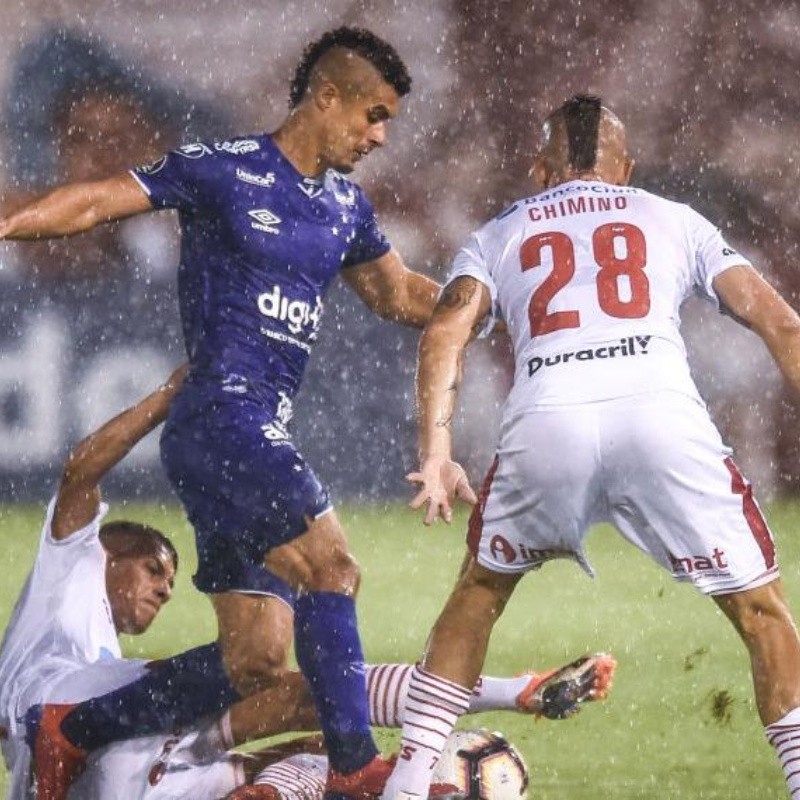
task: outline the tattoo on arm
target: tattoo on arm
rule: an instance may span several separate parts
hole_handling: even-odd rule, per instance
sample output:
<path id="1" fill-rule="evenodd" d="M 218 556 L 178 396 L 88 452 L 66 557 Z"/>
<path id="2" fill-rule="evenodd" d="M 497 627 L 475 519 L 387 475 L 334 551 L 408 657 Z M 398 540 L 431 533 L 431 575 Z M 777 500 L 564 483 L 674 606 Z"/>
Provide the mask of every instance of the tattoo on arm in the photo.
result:
<path id="1" fill-rule="evenodd" d="M 439 305 L 446 308 L 457 309 L 464 308 L 470 303 L 476 292 L 478 287 L 478 283 L 475 279 L 468 277 L 457 278 L 445 288 L 439 301 Z"/>
<path id="2" fill-rule="evenodd" d="M 447 410 L 443 410 L 442 413 L 435 423 L 436 427 L 442 427 L 447 428 L 451 427 L 454 414 L 455 401 L 458 389 L 458 385 L 455 380 L 447 389 L 447 404 L 449 408 Z"/>

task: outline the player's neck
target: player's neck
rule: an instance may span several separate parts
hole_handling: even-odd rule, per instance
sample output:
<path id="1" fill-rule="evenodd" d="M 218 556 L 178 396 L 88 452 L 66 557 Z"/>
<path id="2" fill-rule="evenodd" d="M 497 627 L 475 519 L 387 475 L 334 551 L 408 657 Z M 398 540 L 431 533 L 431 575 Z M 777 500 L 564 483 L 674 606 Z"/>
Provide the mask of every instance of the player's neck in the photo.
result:
<path id="1" fill-rule="evenodd" d="M 319 177 L 327 168 L 323 157 L 321 140 L 314 133 L 314 127 L 308 124 L 302 119 L 300 114 L 295 113 L 289 115 L 279 128 L 271 134 L 274 142 L 283 155 L 299 173 L 307 177 Z"/>

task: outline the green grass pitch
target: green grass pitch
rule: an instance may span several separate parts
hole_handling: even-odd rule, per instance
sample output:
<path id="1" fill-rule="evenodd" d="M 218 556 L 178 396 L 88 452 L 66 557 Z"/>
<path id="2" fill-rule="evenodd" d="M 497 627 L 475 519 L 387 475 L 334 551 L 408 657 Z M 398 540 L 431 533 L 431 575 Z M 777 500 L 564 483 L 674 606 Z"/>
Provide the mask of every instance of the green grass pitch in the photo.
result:
<path id="1" fill-rule="evenodd" d="M 785 796 L 779 768 L 754 712 L 746 652 L 727 622 L 710 601 L 673 581 L 606 527 L 596 529 L 589 537 L 588 554 L 599 576 L 592 581 L 571 563 L 554 563 L 525 578 L 495 632 L 485 671 L 502 675 L 556 665 L 589 650 L 610 650 L 620 661 L 613 693 L 606 703 L 588 707 L 576 718 L 562 722 L 537 721 L 517 714 L 486 714 L 463 721 L 463 726 L 498 729 L 521 748 L 531 770 L 530 800 L 642 800 L 658 797 L 673 800 L 742 800 Z M 344 509 L 340 513 L 364 574 L 359 604 L 360 625 L 369 662 L 416 660 L 461 560 L 465 516 L 461 515 L 453 525 L 424 529 L 419 518 L 402 507 Z M 176 508 L 115 505 L 110 516 L 145 520 L 171 533 L 183 559 L 174 597 L 150 634 L 123 642 L 127 655 L 160 657 L 211 639 L 216 633 L 210 604 L 190 586 L 194 557 L 190 530 Z M 43 509 L 0 506 L 0 563 L 0 622 L 4 627 L 35 551 Z M 800 610 L 800 502 L 774 505 L 769 516 L 777 537 L 783 575 L 793 607 Z M 381 744 L 387 751 L 397 744 L 397 732 L 380 733 Z M 0 771 L 0 792 L 5 789 L 5 777 Z"/>

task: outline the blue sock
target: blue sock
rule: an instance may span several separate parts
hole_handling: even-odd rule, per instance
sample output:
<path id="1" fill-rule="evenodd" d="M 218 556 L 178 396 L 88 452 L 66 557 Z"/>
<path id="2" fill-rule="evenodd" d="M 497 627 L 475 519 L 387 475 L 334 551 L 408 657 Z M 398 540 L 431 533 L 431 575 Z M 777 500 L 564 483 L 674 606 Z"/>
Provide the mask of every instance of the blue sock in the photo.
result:
<path id="1" fill-rule="evenodd" d="M 105 695 L 80 703 L 62 722 L 61 731 L 75 745 L 89 751 L 110 743 L 133 737 L 161 733 L 168 733 L 192 724 L 205 715 L 223 710 L 241 698 L 224 671 L 220 647 L 216 644 L 209 644 L 186 652 L 175 657 L 153 663 L 147 674 L 135 681 Z"/>
<path id="2" fill-rule="evenodd" d="M 356 771 L 371 761 L 378 752 L 370 730 L 363 655 L 356 622 L 355 603 L 353 598 L 334 592 L 315 592 L 299 596 L 295 608 L 295 646 L 297 661 L 310 687 L 324 736 L 332 769 L 345 774 Z"/>

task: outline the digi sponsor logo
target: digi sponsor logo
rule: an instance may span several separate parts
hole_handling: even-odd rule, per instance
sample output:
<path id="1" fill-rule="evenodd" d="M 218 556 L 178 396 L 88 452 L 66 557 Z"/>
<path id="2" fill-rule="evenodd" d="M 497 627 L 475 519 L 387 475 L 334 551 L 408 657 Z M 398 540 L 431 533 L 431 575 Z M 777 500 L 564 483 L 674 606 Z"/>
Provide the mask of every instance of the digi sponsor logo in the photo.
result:
<path id="1" fill-rule="evenodd" d="M 698 573 L 708 572 L 716 574 L 723 574 L 727 573 L 729 565 L 725 558 L 725 552 L 716 546 L 710 556 L 700 556 L 696 555 L 679 557 L 669 554 L 670 561 L 672 566 L 673 572 L 676 576 L 683 576 Z"/>
<path id="2" fill-rule="evenodd" d="M 263 187 L 271 187 L 275 182 L 275 176 L 273 172 L 269 172 L 262 176 L 248 171 L 237 166 L 236 173 L 236 178 L 241 181 Z"/>
<path id="3" fill-rule="evenodd" d="M 240 140 L 231 140 L 214 143 L 215 150 L 225 152 L 236 155 L 241 155 L 260 150 L 260 146 L 257 141 L 250 139 L 242 139 Z"/>
<path id="4" fill-rule="evenodd" d="M 203 157 L 212 153 L 211 149 L 206 145 L 202 143 L 194 143 L 178 147 L 175 152 L 183 157 L 191 159 L 198 159 Z"/>
<path id="5" fill-rule="evenodd" d="M 528 547 L 521 543 L 513 544 L 500 534 L 494 534 L 490 540 L 489 549 L 492 556 L 497 562 L 501 560 L 508 565 L 517 561 L 527 564 L 540 564 L 551 559 L 563 557 L 573 557 L 573 552 L 557 548 L 546 548 L 536 549 Z"/>
<path id="6" fill-rule="evenodd" d="M 645 336 L 631 336 L 620 339 L 618 345 L 610 345 L 567 352 L 544 357 L 537 356 L 532 358 L 528 361 L 528 376 L 531 377 L 544 368 L 565 364 L 572 360 L 579 362 L 635 356 L 647 355 L 651 335 Z"/>
<path id="7" fill-rule="evenodd" d="M 272 234 L 279 234 L 280 232 L 277 226 L 283 221 L 280 218 L 268 209 L 256 209 L 248 212 L 248 215 L 255 221 L 251 222 L 251 228 Z"/>
<path id="8" fill-rule="evenodd" d="M 267 318 L 286 323 L 289 332 L 295 335 L 307 331 L 309 340 L 315 338 L 320 325 L 323 307 L 321 299 L 318 295 L 313 306 L 304 300 L 291 300 L 283 294 L 279 285 L 275 285 L 272 289 L 259 295 L 257 301 L 259 311 Z"/>

